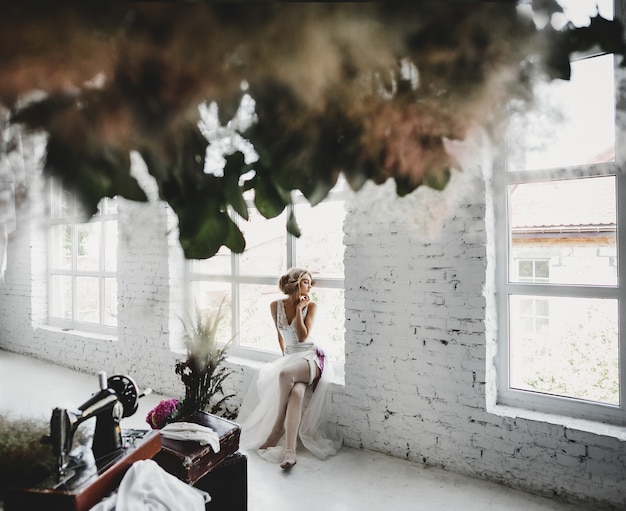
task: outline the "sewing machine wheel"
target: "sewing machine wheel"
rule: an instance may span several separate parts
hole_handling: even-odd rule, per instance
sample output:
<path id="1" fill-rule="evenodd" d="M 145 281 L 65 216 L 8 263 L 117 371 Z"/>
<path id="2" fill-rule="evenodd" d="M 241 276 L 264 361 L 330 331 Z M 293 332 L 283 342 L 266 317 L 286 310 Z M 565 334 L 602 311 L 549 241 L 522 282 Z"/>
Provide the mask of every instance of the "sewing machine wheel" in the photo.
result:
<path id="1" fill-rule="evenodd" d="M 122 404 L 124 409 L 122 417 L 127 417 L 132 416 L 138 409 L 139 392 L 137 386 L 133 379 L 125 375 L 113 375 L 107 379 L 108 387 L 115 391 L 119 400 Z"/>

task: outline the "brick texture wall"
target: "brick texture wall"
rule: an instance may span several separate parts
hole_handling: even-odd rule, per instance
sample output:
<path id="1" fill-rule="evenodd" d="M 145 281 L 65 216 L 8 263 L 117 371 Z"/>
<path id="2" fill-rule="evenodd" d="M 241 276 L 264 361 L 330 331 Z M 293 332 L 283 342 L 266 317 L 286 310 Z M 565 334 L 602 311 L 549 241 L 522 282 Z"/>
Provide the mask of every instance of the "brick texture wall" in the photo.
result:
<path id="1" fill-rule="evenodd" d="M 392 185 L 369 186 L 352 198 L 345 227 L 346 337 L 345 385 L 334 385 L 332 395 L 336 419 L 349 446 L 361 447 L 491 480 L 536 493 L 595 504 L 601 509 L 626 509 L 626 431 L 606 433 L 587 431 L 574 422 L 557 424 L 537 413 L 533 419 L 493 411 L 493 289 L 487 255 L 490 248 L 489 210 L 481 168 L 454 175 L 445 193 L 424 189 L 398 200 Z M 159 203 L 136 204 L 124 201 L 120 204 L 119 271 L 119 337 L 95 339 L 46 327 L 40 321 L 45 315 L 45 287 L 41 282 L 45 269 L 45 236 L 36 200 L 19 209 L 18 231 L 11 235 L 7 276 L 0 288 L 0 348 L 30 355 L 91 374 L 101 370 L 132 375 L 141 387 L 150 387 L 166 395 L 179 396 L 182 390 L 173 369 L 177 355 L 169 350 L 182 298 L 183 263 L 170 213 Z M 234 360 L 226 392 L 239 392 L 254 367 Z"/>

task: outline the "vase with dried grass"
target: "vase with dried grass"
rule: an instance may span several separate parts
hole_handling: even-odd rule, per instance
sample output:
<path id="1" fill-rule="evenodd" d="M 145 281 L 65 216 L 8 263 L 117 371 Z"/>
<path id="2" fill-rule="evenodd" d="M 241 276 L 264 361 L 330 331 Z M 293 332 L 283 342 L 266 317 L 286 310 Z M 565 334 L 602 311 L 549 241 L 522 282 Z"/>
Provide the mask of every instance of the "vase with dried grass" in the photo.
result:
<path id="1" fill-rule="evenodd" d="M 183 321 L 184 329 L 184 338 L 187 354 L 187 358 L 176 363 L 175 370 L 180 377 L 185 387 L 185 395 L 180 404 L 179 417 L 184 417 L 199 411 L 203 411 L 229 419 L 237 417 L 237 410 L 229 407 L 228 401 L 235 394 L 225 394 L 224 387 L 224 382 L 232 372 L 226 365 L 226 353 L 232 339 L 221 346 L 218 341 L 218 328 L 224 316 L 224 300 L 214 313 L 204 314 L 198 311 L 193 321 Z"/>

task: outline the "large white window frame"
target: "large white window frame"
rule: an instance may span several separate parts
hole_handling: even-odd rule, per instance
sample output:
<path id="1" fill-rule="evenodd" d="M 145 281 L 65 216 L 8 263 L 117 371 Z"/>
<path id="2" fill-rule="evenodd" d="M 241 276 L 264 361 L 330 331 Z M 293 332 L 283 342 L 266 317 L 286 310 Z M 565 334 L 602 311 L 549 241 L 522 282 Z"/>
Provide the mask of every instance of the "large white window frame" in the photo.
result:
<path id="1" fill-rule="evenodd" d="M 48 325 L 68 330 L 74 330 L 98 334 L 117 335 L 117 201 L 113 199 L 105 199 L 101 202 L 99 212 L 86 222 L 78 200 L 73 194 L 63 190 L 60 184 L 51 179 L 50 184 L 50 209 L 47 270 L 48 278 Z M 89 237 L 89 232 L 93 235 L 88 249 L 84 248 L 85 237 Z M 88 251 L 90 260 L 87 265 L 81 262 Z M 86 290 L 82 287 L 87 282 L 91 283 Z M 64 286 L 58 285 L 62 281 L 66 281 Z"/>
<path id="2" fill-rule="evenodd" d="M 262 285 L 274 289 L 278 292 L 278 279 L 290 267 L 307 267 L 299 262 L 297 251 L 298 239 L 286 232 L 284 251 L 284 267 L 279 274 L 244 274 L 240 269 L 240 262 L 242 255 L 233 253 L 223 248 L 216 257 L 228 257 L 228 264 L 220 264 L 221 271 L 208 273 L 194 271 L 194 261 L 188 261 L 186 265 L 186 307 L 188 311 L 196 311 L 196 306 L 192 289 L 194 282 L 226 283 L 230 288 L 231 304 L 230 316 L 231 320 L 230 328 L 231 344 L 229 348 L 229 355 L 260 361 L 270 361 L 279 356 L 275 330 L 272 334 L 271 344 L 276 347 L 273 351 L 243 346 L 240 342 L 239 332 L 241 321 L 242 295 L 241 287 L 245 285 Z M 313 291 L 320 289 L 344 291 L 343 271 L 341 276 L 335 275 L 331 276 L 318 273 L 313 274 L 315 285 Z M 334 202 L 345 203 L 345 185 L 339 185 L 330 192 L 324 203 Z M 294 193 L 293 198 L 294 206 L 288 206 L 283 214 L 286 219 L 299 204 L 309 204 L 300 193 Z M 321 304 L 322 308 L 316 320 L 315 333 L 320 329 L 319 322 L 323 322 L 329 311 L 323 309 L 325 304 Z M 260 321 L 271 325 L 271 319 L 269 309 L 258 311 Z M 339 360 L 333 360 L 333 366 L 341 372 L 345 355 Z M 232 211 L 233 220 L 245 225 L 245 220 L 240 218 Z M 247 200 L 249 210 L 254 210 L 253 200 Z M 346 330 L 342 330 L 342 343 Z M 345 311 L 344 303 L 341 313 Z"/>
<path id="3" fill-rule="evenodd" d="M 624 150 L 619 146 L 626 138 L 626 134 L 617 119 L 624 119 L 626 112 L 619 109 L 620 102 L 616 101 L 615 161 L 579 166 L 533 170 L 507 170 L 506 149 L 498 167 L 494 181 L 496 233 L 496 278 L 498 322 L 498 353 L 496 358 L 497 376 L 497 403 L 502 405 L 623 426 L 626 425 L 626 334 L 626 250 L 626 178 L 619 169 L 625 169 Z M 617 275 L 616 285 L 564 284 L 525 281 L 508 277 L 515 272 L 509 265 L 518 263 L 512 260 L 509 251 L 512 229 L 510 225 L 510 196 L 508 192 L 512 185 L 556 181 L 567 179 L 583 179 L 610 176 L 615 178 Z M 556 297 L 603 299 L 615 300 L 617 304 L 617 314 L 619 354 L 619 401 L 616 405 L 512 388 L 510 377 L 511 352 L 508 333 L 512 327 L 509 311 L 510 299 L 514 296 L 525 296 L 540 300 Z M 614 57 L 614 68 L 617 74 L 621 57 Z M 614 16 L 624 20 L 624 13 L 617 9 Z M 616 89 L 619 77 L 616 73 Z"/>

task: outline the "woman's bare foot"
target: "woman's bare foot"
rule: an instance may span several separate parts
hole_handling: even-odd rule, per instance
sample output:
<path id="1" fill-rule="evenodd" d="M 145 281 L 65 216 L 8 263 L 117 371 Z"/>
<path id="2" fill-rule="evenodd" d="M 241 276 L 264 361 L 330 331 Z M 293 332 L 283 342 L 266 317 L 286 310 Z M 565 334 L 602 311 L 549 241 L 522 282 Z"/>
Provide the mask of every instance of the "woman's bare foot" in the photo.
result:
<path id="1" fill-rule="evenodd" d="M 272 430 L 272 431 L 266 440 L 259 448 L 261 449 L 265 449 L 276 446 L 280 440 L 284 433 L 284 428 L 280 430 Z"/>
<path id="2" fill-rule="evenodd" d="M 292 467 L 297 463 L 296 458 L 296 456 L 294 450 L 290 449 L 286 449 L 284 461 L 281 463 L 280 467 L 283 469 L 288 469 Z"/>

